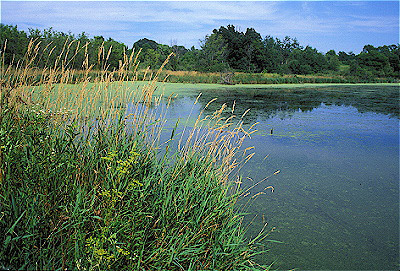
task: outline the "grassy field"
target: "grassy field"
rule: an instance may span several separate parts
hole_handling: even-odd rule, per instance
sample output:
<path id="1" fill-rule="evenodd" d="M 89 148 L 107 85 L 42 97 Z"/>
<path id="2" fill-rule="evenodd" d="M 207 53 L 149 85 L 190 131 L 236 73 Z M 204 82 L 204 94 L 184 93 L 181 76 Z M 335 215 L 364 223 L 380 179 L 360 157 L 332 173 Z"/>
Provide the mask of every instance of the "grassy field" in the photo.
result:
<path id="1" fill-rule="evenodd" d="M 251 156 L 239 147 L 251 131 L 243 129 L 240 119 L 222 119 L 223 108 L 218 109 L 211 116 L 200 115 L 193 128 L 186 131 L 186 136 L 178 141 L 178 149 L 171 151 L 171 141 L 159 142 L 165 119 L 165 107 L 160 106 L 160 96 L 155 94 L 161 70 L 152 76 L 152 80 L 138 83 L 126 82 L 124 68 L 134 67 L 131 56 L 125 56 L 121 71 L 89 79 L 90 67 L 78 77 L 63 64 L 64 55 L 59 57 L 59 63 L 48 67 L 47 72 L 37 71 L 34 64 L 38 46 L 31 43 L 23 63 L 16 63 L 17 68 L 1 66 L 0 135 L 0 269 L 51 270 L 79 269 L 84 270 L 269 270 L 268 266 L 261 267 L 252 260 L 258 252 L 258 242 L 268 236 L 269 231 L 263 228 L 254 240 L 244 239 L 245 229 L 242 225 L 243 215 L 236 212 L 235 205 L 241 194 L 239 177 L 235 175 L 235 168 Z M 124 106 L 128 100 L 132 105 L 129 110 Z M 173 129 L 171 139 L 175 138 Z"/>

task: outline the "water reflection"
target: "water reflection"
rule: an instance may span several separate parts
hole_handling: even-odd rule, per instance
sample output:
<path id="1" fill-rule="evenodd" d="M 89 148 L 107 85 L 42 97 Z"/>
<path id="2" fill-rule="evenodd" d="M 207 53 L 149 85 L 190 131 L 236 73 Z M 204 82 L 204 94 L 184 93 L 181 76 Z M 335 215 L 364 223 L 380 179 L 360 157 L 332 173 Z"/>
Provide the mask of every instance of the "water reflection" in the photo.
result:
<path id="1" fill-rule="evenodd" d="M 239 114 L 250 108 L 251 110 L 247 116 L 248 123 L 260 118 L 265 119 L 278 114 L 281 118 L 287 118 L 292 116 L 294 112 L 309 112 L 316 108 L 320 107 L 322 103 L 326 105 L 338 105 L 353 106 L 360 112 L 372 112 L 385 114 L 394 117 L 399 117 L 399 86 L 371 86 L 363 87 L 362 91 L 359 86 L 343 86 L 341 87 L 291 88 L 262 89 L 258 88 L 248 89 L 229 89 L 207 90 L 202 91 L 202 95 L 199 100 L 204 104 L 208 103 L 213 98 L 218 97 L 218 99 L 208 107 L 208 113 L 213 112 L 225 103 L 229 106 L 232 106 L 235 100 L 236 113 Z"/>
<path id="2" fill-rule="evenodd" d="M 399 187 L 399 133 L 398 128 L 399 120 L 398 87 L 368 86 L 347 86 L 341 87 L 273 89 L 232 89 L 204 90 L 198 104 L 193 106 L 197 92 L 174 102 L 169 111 L 173 126 L 178 118 L 188 119 L 195 118 L 202 108 L 213 98 L 219 98 L 205 110 L 208 115 L 225 103 L 232 109 L 235 100 L 235 114 L 239 116 L 247 109 L 251 109 L 246 118 L 248 123 L 258 122 L 258 130 L 246 144 L 255 147 L 256 153 L 241 172 L 244 177 L 250 176 L 255 183 L 279 169 L 280 174 L 252 190 L 252 196 L 263 190 L 266 194 L 254 199 L 249 211 L 256 216 L 250 228 L 249 237 L 257 235 L 264 222 L 277 227 L 271 238 L 284 242 L 284 244 L 265 243 L 266 248 L 272 248 L 267 254 L 259 256 L 259 260 L 265 263 L 275 262 L 281 269 L 298 268 L 305 270 L 357 270 L 366 269 L 393 270 L 398 267 Z M 275 186 L 275 193 L 263 188 L 270 185 Z M 243 185 L 251 186 L 253 182 L 249 181 Z"/>

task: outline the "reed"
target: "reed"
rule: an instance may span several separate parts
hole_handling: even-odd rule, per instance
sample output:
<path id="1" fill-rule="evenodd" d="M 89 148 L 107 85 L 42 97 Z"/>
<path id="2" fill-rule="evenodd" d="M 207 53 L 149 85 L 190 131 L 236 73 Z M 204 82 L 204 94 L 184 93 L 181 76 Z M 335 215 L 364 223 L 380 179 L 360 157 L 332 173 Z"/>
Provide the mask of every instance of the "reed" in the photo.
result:
<path id="1" fill-rule="evenodd" d="M 294 75 L 292 74 L 284 75 L 265 73 L 251 73 L 235 72 L 231 79 L 233 84 L 294 84 L 313 83 L 317 84 L 336 83 L 393 83 L 397 80 L 393 78 L 367 78 L 361 79 L 356 77 L 333 75 Z M 223 73 L 206 73 L 190 71 L 163 71 L 163 76 L 166 82 L 175 83 L 210 83 L 215 84 L 220 83 L 224 83 L 223 77 Z"/>
<path id="2" fill-rule="evenodd" d="M 166 97 L 154 97 L 155 83 L 163 78 L 162 68 L 154 72 L 146 71 L 142 78 L 147 80 L 135 89 L 127 82 L 140 78 L 135 53 L 122 57 L 119 70 L 107 71 L 107 59 L 110 53 L 99 47 L 98 59 L 104 71 L 93 71 L 86 56 L 82 66 L 84 71 L 76 72 L 67 66 L 74 58 L 74 52 L 68 52 L 69 44 L 64 44 L 63 55 L 44 69 L 36 69 L 35 60 L 43 56 L 38 52 L 51 53 L 52 48 L 39 49 L 41 45 L 32 41 L 22 62 L 7 66 L 1 63 L 0 135 L 0 268 L 45 270 L 50 269 L 111 270 L 264 270 L 269 268 L 257 265 L 252 259 L 257 252 L 257 240 L 262 239 L 262 234 L 253 240 L 245 240 L 245 231 L 241 224 L 243 216 L 235 211 L 235 205 L 241 193 L 239 185 L 227 177 L 236 174 L 235 170 L 251 156 L 240 148 L 243 141 L 253 130 L 245 130 L 242 125 L 243 116 L 223 118 L 224 107 L 209 116 L 200 115 L 193 128 L 185 128 L 178 138 L 172 134 L 169 142 L 160 142 L 170 99 Z M 173 142 L 180 142 L 176 148 L 172 147 Z"/>

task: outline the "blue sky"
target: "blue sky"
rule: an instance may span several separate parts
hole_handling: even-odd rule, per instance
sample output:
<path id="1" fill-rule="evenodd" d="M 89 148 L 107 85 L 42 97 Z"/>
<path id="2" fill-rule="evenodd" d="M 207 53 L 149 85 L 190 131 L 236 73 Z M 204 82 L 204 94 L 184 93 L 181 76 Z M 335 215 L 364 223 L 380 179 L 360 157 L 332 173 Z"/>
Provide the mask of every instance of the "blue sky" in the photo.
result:
<path id="1" fill-rule="evenodd" d="M 51 27 L 58 31 L 77 33 L 87 32 L 90 36 L 101 35 L 106 38 L 111 37 L 130 46 L 137 40 L 145 37 L 169 45 L 174 44 L 183 45 L 188 48 L 192 46 L 199 48 L 200 40 L 217 28 L 231 24 L 244 31 L 251 26 L 264 37 L 270 35 L 281 39 L 285 36 L 296 37 L 303 46 L 309 45 L 323 52 L 333 49 L 337 51 L 342 51 L 359 53 L 365 44 L 371 44 L 375 46 L 394 44 L 399 43 L 399 1 L 242 1 L 85 1 L 1 1 L 1 22 L 5 24 L 17 25 L 20 30 L 27 30 L 31 28 L 45 29 Z"/>

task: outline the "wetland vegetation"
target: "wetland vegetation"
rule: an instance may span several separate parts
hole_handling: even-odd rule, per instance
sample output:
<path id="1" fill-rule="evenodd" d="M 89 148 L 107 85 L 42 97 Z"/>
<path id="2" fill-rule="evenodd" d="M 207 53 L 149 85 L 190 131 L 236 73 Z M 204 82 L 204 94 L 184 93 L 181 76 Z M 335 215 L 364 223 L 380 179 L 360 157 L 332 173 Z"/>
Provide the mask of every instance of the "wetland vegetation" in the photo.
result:
<path id="1" fill-rule="evenodd" d="M 302 47 L 292 38 L 281 40 L 270 37 L 262 39 L 253 28 L 243 33 L 231 26 L 221 27 L 205 38 L 201 49 L 162 45 L 149 40 L 139 40 L 133 50 L 110 38 L 79 36 L 48 30 L 31 30 L 29 34 L 10 26 L 1 25 L 2 50 L 0 115 L 0 268 L 47 269 L 167 269 L 267 270 L 273 266 L 283 269 L 394 269 L 398 263 L 398 209 L 398 145 L 399 91 L 398 79 L 399 45 L 377 47 L 366 46 L 360 54 L 330 52 L 323 54 L 310 47 Z M 234 49 L 252 40 L 248 52 Z M 205 59 L 210 65 L 201 62 L 206 54 L 213 59 Z M 372 84 L 352 84 L 356 82 L 376 82 Z"/>
<path id="2" fill-rule="evenodd" d="M 39 44 L 32 41 L 22 61 L 14 65 L 4 65 L 4 54 L 1 69 L 0 162 L 0 269 L 17 269 L 164 270 L 260 270 L 269 269 L 253 261 L 259 240 L 267 238 L 269 230 L 265 228 L 253 239 L 244 238 L 243 215 L 236 211 L 236 203 L 241 193 L 239 182 L 228 181 L 228 177 L 233 178 L 235 169 L 246 156 L 239 148 L 248 133 L 239 118 L 222 119 L 223 107 L 208 117 L 200 115 L 196 125 L 188 128 L 186 138 L 180 141 L 181 148 L 169 148 L 174 132 L 170 132 L 170 141 L 159 141 L 165 120 L 165 108 L 154 94 L 159 72 L 138 87 L 132 88 L 123 82 L 124 68 L 135 69 L 135 55 L 124 55 L 122 68 L 107 76 L 95 78 L 92 84 L 87 77 L 74 82 L 73 71 L 66 67 L 68 53 L 59 56 L 52 66 L 45 67 L 46 73 L 37 69 L 35 60 L 41 57 Z"/>

